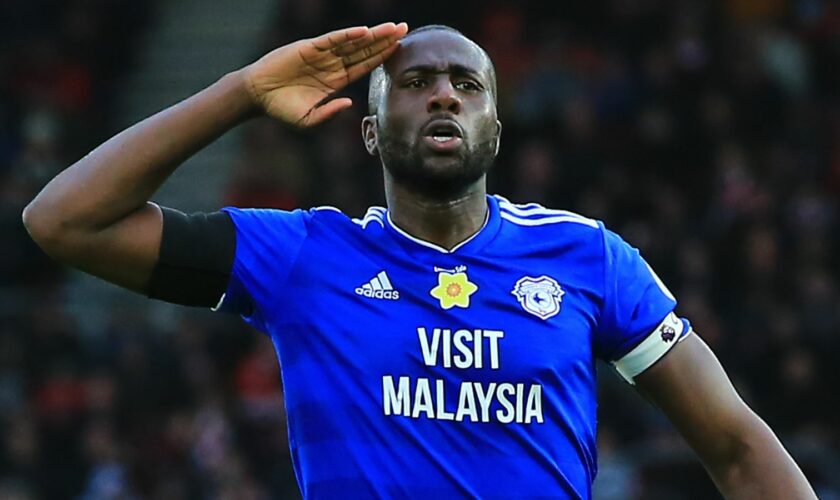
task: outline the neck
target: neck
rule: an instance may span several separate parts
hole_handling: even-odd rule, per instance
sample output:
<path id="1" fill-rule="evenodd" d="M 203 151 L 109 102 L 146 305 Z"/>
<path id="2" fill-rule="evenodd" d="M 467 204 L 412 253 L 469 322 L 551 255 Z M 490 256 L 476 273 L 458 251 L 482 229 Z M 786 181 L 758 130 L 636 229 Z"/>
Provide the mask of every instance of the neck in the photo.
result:
<path id="1" fill-rule="evenodd" d="M 444 199 L 429 197 L 396 182 L 385 170 L 385 194 L 391 221 L 402 230 L 414 237 L 449 250 L 476 234 L 484 225 L 488 212 L 485 176 L 462 192 Z"/>

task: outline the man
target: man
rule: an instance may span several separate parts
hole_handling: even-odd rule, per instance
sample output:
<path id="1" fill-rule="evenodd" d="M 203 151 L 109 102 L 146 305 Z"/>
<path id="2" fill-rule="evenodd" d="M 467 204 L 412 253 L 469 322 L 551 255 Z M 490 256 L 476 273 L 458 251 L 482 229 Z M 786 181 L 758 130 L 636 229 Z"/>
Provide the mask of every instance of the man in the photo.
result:
<path id="1" fill-rule="evenodd" d="M 588 498 L 596 469 L 596 356 L 612 362 L 624 377 L 664 411 L 696 451 L 719 488 L 729 498 L 815 498 L 807 480 L 767 426 L 741 401 L 712 352 L 673 311 L 677 302 L 635 250 L 599 222 L 568 212 L 512 203 L 485 193 L 485 176 L 500 146 L 501 125 L 496 116 L 495 74 L 490 59 L 480 47 L 450 27 L 430 26 L 407 34 L 406 24 L 350 28 L 282 47 L 192 97 L 122 132 L 52 180 L 26 209 L 23 220 L 35 240 L 53 257 L 120 285 L 161 299 L 237 312 L 273 339 L 283 370 L 292 454 L 298 481 L 305 497 L 534 497 Z M 147 201 L 180 162 L 233 126 L 261 112 L 301 128 L 317 125 L 352 104 L 348 98 L 326 100 L 336 91 L 373 69 L 368 116 L 361 123 L 365 147 L 382 161 L 388 209 L 372 207 L 363 219 L 352 220 L 330 207 L 295 212 L 232 209 L 190 217 Z"/>

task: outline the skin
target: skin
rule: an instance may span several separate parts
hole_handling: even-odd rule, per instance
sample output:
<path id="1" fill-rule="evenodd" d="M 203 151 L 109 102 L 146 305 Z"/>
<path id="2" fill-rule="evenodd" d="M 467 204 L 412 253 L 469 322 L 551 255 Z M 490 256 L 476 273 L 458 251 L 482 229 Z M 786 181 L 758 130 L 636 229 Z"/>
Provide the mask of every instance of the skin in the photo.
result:
<path id="1" fill-rule="evenodd" d="M 458 35 L 439 31 L 420 33 L 398 44 L 407 31 L 406 24 L 386 23 L 378 26 L 349 28 L 280 47 L 249 66 L 229 74 L 201 92 L 133 126 L 109 140 L 53 179 L 24 210 L 23 221 L 34 240 L 55 259 L 126 288 L 144 292 L 158 256 L 162 227 L 161 208 L 147 200 L 183 161 L 237 124 L 262 113 L 297 127 L 313 127 L 353 104 L 348 98 L 326 99 L 388 59 L 389 88 L 376 114 L 365 118 L 362 127 L 366 149 L 383 161 L 386 195 L 393 222 L 415 236 L 449 249 L 478 231 L 486 218 L 486 169 L 497 152 L 501 130 L 492 96 L 487 90 L 488 61 L 471 41 Z M 697 453 L 725 498 L 802 499 L 817 498 L 803 474 L 767 425 L 742 402 L 712 351 L 693 333 L 636 379 L 638 389 L 665 413 Z M 440 155 L 424 146 L 422 128 L 436 116 L 456 121 L 464 131 L 463 149 Z M 476 153 L 484 158 L 471 169 L 464 160 Z M 465 83 L 469 79 L 484 91 Z M 419 65 L 423 71 L 407 71 Z M 404 155 L 413 160 L 400 163 Z"/>
<path id="2" fill-rule="evenodd" d="M 721 493 L 729 499 L 817 499 L 816 495 L 802 472 L 770 428 L 741 399 L 713 352 L 698 335 L 692 333 L 656 363 L 636 378 L 638 390 L 663 411 L 697 454 Z"/>
<path id="3" fill-rule="evenodd" d="M 264 114 L 297 127 L 315 126 L 353 104 L 347 97 L 322 102 L 351 82 L 367 74 L 391 55 L 408 29 L 405 24 L 385 23 L 372 28 L 357 27 L 334 31 L 316 38 L 303 40 L 278 48 L 247 67 L 229 74 L 201 92 L 134 125 L 101 145 L 50 181 L 23 211 L 23 221 L 32 238 L 54 259 L 131 290 L 144 293 L 158 257 L 162 230 L 162 215 L 159 207 L 148 200 L 181 163 L 230 129 L 250 118 Z"/>
<path id="4" fill-rule="evenodd" d="M 399 53 L 386 64 L 387 90 L 376 115 L 366 117 L 361 126 L 366 148 L 370 154 L 379 156 L 383 166 L 386 199 L 393 223 L 418 238 L 448 249 L 475 234 L 484 223 L 487 211 L 486 198 L 486 173 L 498 152 L 501 129 L 491 88 L 493 84 L 489 62 L 481 49 L 472 42 L 456 33 L 437 30 L 419 33 L 402 42 Z M 455 121 L 463 131 L 463 143 L 457 151 L 450 153 L 435 152 L 424 143 L 424 129 L 429 122 L 437 119 Z"/>

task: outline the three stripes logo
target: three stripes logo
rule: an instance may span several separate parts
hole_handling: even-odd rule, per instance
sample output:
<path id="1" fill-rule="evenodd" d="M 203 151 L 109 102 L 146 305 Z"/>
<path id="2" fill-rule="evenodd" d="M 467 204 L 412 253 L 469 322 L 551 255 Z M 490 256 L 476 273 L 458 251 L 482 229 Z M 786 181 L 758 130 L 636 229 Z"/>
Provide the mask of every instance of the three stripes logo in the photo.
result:
<path id="1" fill-rule="evenodd" d="M 381 271 L 374 277 L 366 283 L 355 289 L 355 293 L 364 297 L 391 300 L 399 300 L 399 292 L 394 289 L 385 271 Z"/>

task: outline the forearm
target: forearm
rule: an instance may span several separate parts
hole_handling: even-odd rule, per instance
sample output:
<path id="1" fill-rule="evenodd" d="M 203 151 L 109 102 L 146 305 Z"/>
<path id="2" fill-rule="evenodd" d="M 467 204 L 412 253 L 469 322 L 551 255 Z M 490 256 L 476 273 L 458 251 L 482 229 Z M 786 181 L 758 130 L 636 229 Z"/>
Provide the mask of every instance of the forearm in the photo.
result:
<path id="1" fill-rule="evenodd" d="M 142 121 L 113 137 L 54 178 L 27 207 L 23 217 L 28 227 L 48 224 L 54 228 L 94 231 L 108 226 L 142 207 L 160 186 L 182 162 L 237 124 L 254 114 L 256 109 L 246 89 L 241 72 L 234 72 L 227 75 L 209 87 L 187 99 Z"/>
<path id="2" fill-rule="evenodd" d="M 661 360 L 636 378 L 639 389 L 666 414 L 698 455 L 714 481 L 726 498 L 737 499 L 812 499 L 816 497 L 804 475 L 770 429 L 745 403 L 738 395 L 718 360 L 700 337 L 692 333 L 677 345 Z"/>
<path id="3" fill-rule="evenodd" d="M 755 415 L 753 419 L 740 437 L 738 446 L 728 454 L 720 457 L 703 457 L 703 462 L 722 494 L 728 499 L 815 499 L 816 495 L 802 472 L 767 425 Z"/>
<path id="4" fill-rule="evenodd" d="M 147 291 L 153 273 L 160 262 L 164 223 L 161 209 L 148 201 L 154 193 L 183 161 L 237 124 L 252 116 L 263 114 L 295 126 L 308 127 L 319 124 L 352 104 L 349 98 L 327 99 L 334 93 L 379 65 L 398 48 L 398 40 L 408 31 L 405 24 L 384 23 L 373 28 L 355 27 L 335 31 L 313 39 L 302 40 L 276 49 L 242 70 L 231 73 L 201 92 L 131 127 L 106 142 L 53 179 L 23 211 L 24 223 L 31 236 L 47 254 L 64 263 L 121 286 L 141 292 Z"/>

